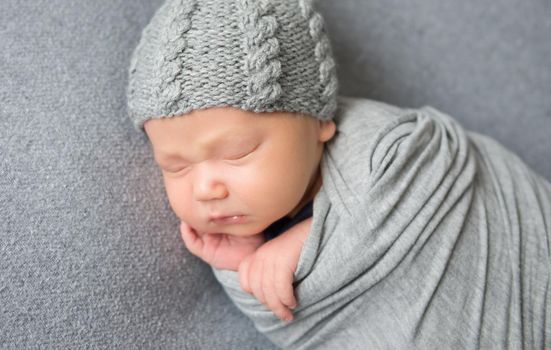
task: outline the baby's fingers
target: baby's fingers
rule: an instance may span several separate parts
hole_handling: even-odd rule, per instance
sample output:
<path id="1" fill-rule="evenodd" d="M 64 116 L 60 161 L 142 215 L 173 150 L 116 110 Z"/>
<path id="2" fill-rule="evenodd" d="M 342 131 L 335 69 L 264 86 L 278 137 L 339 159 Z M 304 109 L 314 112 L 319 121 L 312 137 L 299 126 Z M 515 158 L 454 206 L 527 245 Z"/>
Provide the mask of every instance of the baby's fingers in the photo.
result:
<path id="1" fill-rule="evenodd" d="M 280 301 L 288 308 L 293 309 L 297 306 L 297 302 L 294 293 L 293 285 L 294 273 L 287 265 L 283 264 L 277 264 L 274 273 L 274 286 L 275 292 Z"/>
<path id="2" fill-rule="evenodd" d="M 273 263 L 266 263 L 265 265 L 262 284 L 263 288 L 264 296 L 266 300 L 265 304 L 276 316 L 282 320 L 287 321 L 291 321 L 293 317 L 292 313 L 287 306 L 282 303 L 282 301 L 277 292 L 278 282 L 275 278 L 277 269 L 274 269 Z"/>
<path id="3" fill-rule="evenodd" d="M 188 250 L 193 254 L 200 257 L 203 249 L 203 241 L 195 231 L 188 225 L 182 221 L 180 227 L 181 236 Z"/>
<path id="4" fill-rule="evenodd" d="M 266 302 L 262 285 L 263 280 L 262 278 L 264 271 L 264 260 L 256 259 L 251 265 L 249 269 L 248 279 L 249 285 L 252 291 L 253 295 L 257 298 L 259 302 L 266 305 Z"/>
<path id="5" fill-rule="evenodd" d="M 238 271 L 241 288 L 246 292 L 252 295 L 252 291 L 250 287 L 249 280 L 249 272 L 251 261 L 251 260 L 254 255 L 249 255 L 249 256 L 242 260 L 242 261 L 239 266 Z"/>

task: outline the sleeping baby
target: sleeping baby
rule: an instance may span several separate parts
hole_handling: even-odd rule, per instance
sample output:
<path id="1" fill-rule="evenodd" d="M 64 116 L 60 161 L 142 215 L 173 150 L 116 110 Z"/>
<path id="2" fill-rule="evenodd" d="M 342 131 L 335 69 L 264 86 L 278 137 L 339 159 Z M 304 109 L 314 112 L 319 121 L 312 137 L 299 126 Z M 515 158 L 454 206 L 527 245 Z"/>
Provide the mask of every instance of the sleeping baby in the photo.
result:
<path id="1" fill-rule="evenodd" d="M 181 222 L 180 231 L 186 248 L 212 266 L 214 274 L 236 306 L 276 345 L 283 348 L 407 349 L 492 348 L 543 348 L 551 346 L 551 263 L 550 259 L 551 185 L 500 144 L 485 136 L 464 130 L 453 118 L 433 108 L 405 109 L 366 99 L 338 96 L 335 63 L 322 18 L 309 0 L 168 0 L 160 7 L 144 30 L 129 67 L 128 113 L 137 128 L 146 132 L 164 180 L 170 205 Z"/>

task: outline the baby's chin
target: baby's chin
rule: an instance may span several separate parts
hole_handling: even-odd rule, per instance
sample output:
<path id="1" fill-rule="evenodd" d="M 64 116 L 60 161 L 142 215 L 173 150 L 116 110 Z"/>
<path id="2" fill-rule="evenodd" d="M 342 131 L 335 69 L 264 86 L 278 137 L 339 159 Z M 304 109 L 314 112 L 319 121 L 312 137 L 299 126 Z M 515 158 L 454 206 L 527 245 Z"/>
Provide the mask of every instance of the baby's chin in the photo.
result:
<path id="1" fill-rule="evenodd" d="M 256 235 L 262 232 L 270 224 L 260 226 L 260 228 L 258 224 L 234 224 L 230 225 L 207 225 L 201 232 L 212 234 L 224 234 L 241 237 L 244 237 Z"/>

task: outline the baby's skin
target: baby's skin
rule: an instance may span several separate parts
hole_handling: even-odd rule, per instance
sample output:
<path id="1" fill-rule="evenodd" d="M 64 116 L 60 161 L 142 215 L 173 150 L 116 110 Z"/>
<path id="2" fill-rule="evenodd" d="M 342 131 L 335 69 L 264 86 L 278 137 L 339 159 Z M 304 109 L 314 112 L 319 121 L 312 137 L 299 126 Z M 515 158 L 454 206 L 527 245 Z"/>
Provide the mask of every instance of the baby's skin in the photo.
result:
<path id="1" fill-rule="evenodd" d="M 308 116 L 285 112 L 257 113 L 229 107 L 221 107 L 193 111 L 183 116 L 148 120 L 144 126 L 163 176 L 164 184 L 171 207 L 181 222 L 181 232 L 185 245 L 191 252 L 216 268 L 238 271 L 242 288 L 253 295 L 280 318 L 286 320 L 292 320 L 291 310 L 297 303 L 293 291 L 293 277 L 304 241 L 310 231 L 311 219 L 305 220 L 266 243 L 262 232 L 274 222 L 285 216 L 292 217 L 314 198 L 321 186 L 320 163 L 325 143 L 333 137 L 337 129 L 333 121 L 324 121 Z"/>

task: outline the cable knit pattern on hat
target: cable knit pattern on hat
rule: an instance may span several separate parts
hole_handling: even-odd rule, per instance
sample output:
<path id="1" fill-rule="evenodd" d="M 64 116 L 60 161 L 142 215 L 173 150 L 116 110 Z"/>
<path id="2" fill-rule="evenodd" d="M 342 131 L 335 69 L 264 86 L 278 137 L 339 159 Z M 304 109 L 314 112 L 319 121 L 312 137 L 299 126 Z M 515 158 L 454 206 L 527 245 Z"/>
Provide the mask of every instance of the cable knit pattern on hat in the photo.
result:
<path id="1" fill-rule="evenodd" d="M 334 97 L 338 88 L 338 84 L 335 72 L 335 62 L 332 56 L 331 48 L 329 39 L 324 31 L 324 22 L 322 16 L 313 10 L 313 0 L 299 0 L 299 2 L 303 16 L 309 21 L 309 32 L 315 43 L 315 58 L 320 63 L 319 68 L 321 88 L 322 89 L 320 98 L 324 105 L 319 114 L 333 113 L 337 106 Z"/>
<path id="2" fill-rule="evenodd" d="M 321 15 L 312 9 L 312 2 L 304 0 L 167 0 L 156 12 L 144 30 L 130 62 L 127 96 L 128 100 L 128 114 L 138 129 L 143 130 L 143 123 L 150 119 L 184 115 L 196 109 L 229 106 L 255 112 L 271 112 L 278 111 L 309 115 L 322 120 L 332 119 L 336 110 L 337 86 L 336 71 L 329 40 L 323 29 L 324 24 Z"/>
<path id="3" fill-rule="evenodd" d="M 243 19 L 242 28 L 245 35 L 245 48 L 247 55 L 244 66 L 245 72 L 249 77 L 247 88 L 247 92 L 250 96 L 247 104 L 253 106 L 257 104 L 268 104 L 273 103 L 280 97 L 282 90 L 277 80 L 281 74 L 281 62 L 277 59 L 279 52 L 279 42 L 275 36 L 278 26 L 277 19 L 273 16 L 267 14 L 272 4 L 268 1 L 246 0 L 241 0 L 240 4 L 243 10 L 246 15 Z"/>
<path id="4" fill-rule="evenodd" d="M 157 86 L 157 95 L 163 110 L 173 110 L 176 104 L 182 96 L 181 79 L 177 79 L 183 63 L 182 58 L 182 54 L 186 47 L 187 43 L 184 35 L 191 27 L 191 14 L 195 5 L 195 0 L 180 0 L 168 7 L 175 15 L 166 27 L 162 28 L 161 36 L 163 44 L 160 48 L 164 49 L 162 53 L 162 58 L 158 63 L 158 68 L 159 72 Z"/>

